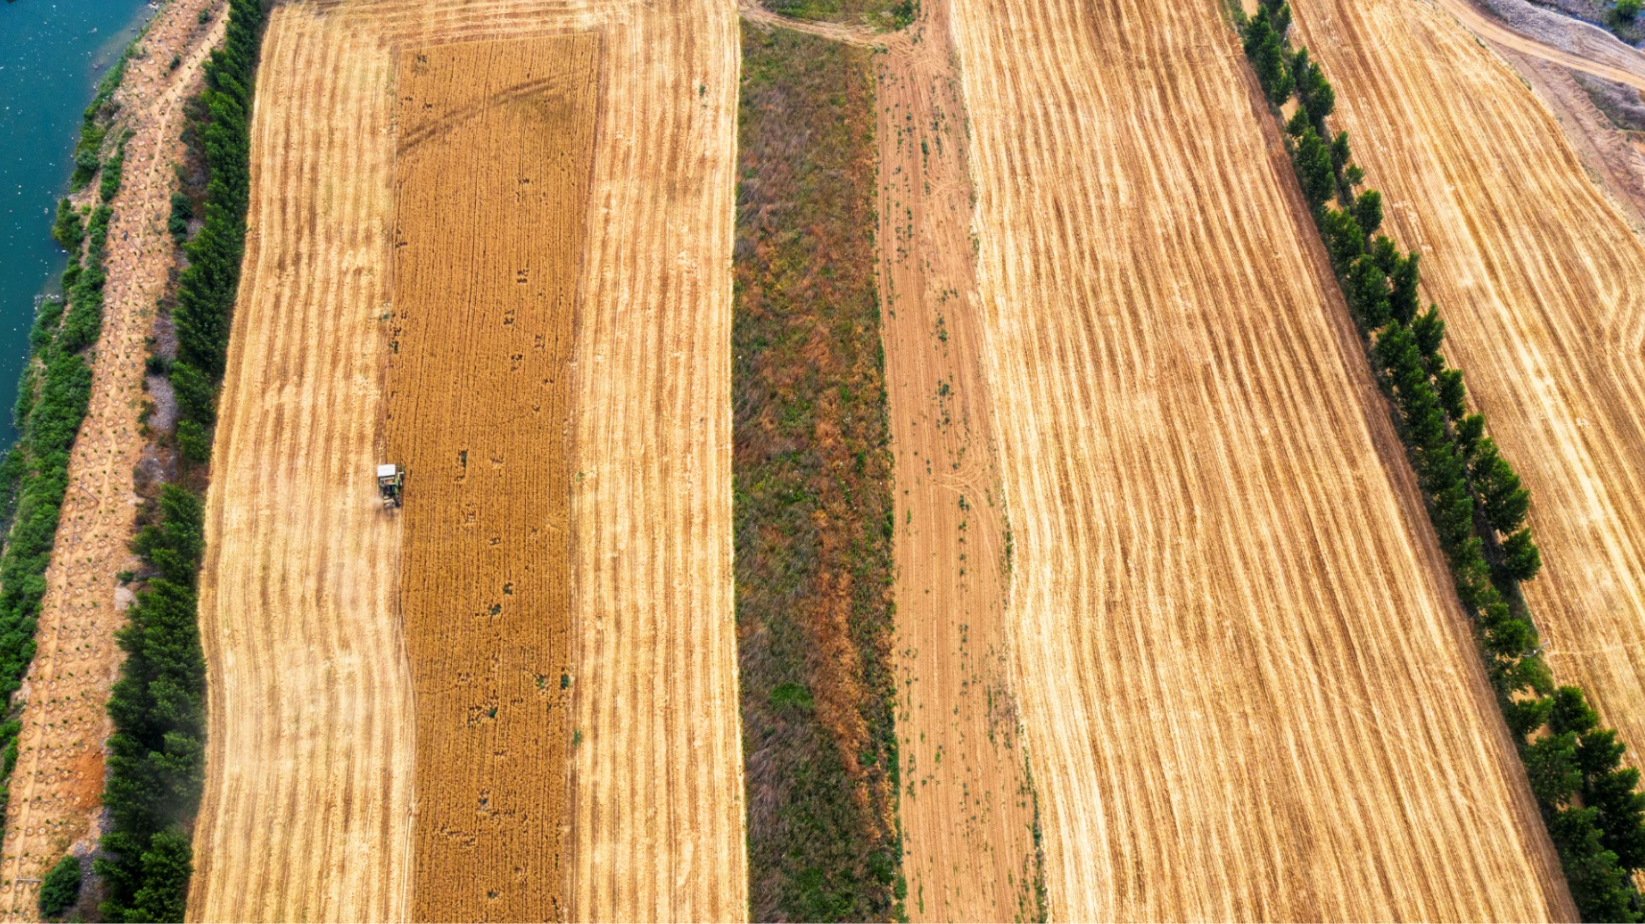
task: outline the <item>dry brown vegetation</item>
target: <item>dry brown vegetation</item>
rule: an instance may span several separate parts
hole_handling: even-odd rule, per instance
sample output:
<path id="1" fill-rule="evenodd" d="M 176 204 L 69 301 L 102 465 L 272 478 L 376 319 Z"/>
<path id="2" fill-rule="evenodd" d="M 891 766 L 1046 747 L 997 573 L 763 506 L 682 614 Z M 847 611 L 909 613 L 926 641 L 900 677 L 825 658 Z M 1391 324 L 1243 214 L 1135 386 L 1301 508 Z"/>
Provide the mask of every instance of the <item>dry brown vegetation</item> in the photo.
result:
<path id="1" fill-rule="evenodd" d="M 390 352 L 396 53 L 403 49 L 590 32 L 603 46 L 586 239 L 580 259 L 570 403 L 571 705 L 573 747 L 564 913 L 577 918 L 734 919 L 746 915 L 742 786 L 731 584 L 729 367 L 731 207 L 736 79 L 735 9 L 727 5 L 495 0 L 434 6 L 409 0 L 280 5 L 271 15 L 259 85 L 251 230 L 214 467 L 201 614 L 212 670 L 210 752 L 191 919 L 404 919 L 412 910 L 412 675 L 400 635 L 401 519 L 378 510 L 370 470 L 386 456 L 384 375 Z"/>
<path id="2" fill-rule="evenodd" d="M 874 93 L 869 51 L 797 32 L 744 25 L 739 124 L 734 367 L 737 616 L 749 789 L 750 912 L 758 920 L 883 920 L 893 917 L 900 846 L 895 818 L 898 773 L 893 721 L 890 456 L 874 264 Z"/>
<path id="3" fill-rule="evenodd" d="M 403 512 L 399 606 L 415 690 L 418 798 L 413 833 L 413 917 L 420 920 L 557 920 L 568 913 L 562 896 L 569 696 L 569 371 L 592 153 L 598 37 L 587 35 L 403 49 L 399 54 L 393 319 L 386 426 L 388 458 L 401 461 L 411 480 Z"/>
<path id="4" fill-rule="evenodd" d="M 1263 108 L 1215 3 L 1090 5 L 991 0 L 955 9 L 978 195 L 979 284 L 1014 550 L 1011 606 L 1019 696 L 1044 820 L 1052 918 L 1570 918 L 1573 910 L 1393 433 Z"/>
<path id="5" fill-rule="evenodd" d="M 1385 0 L 1357 4 L 1306 0 L 1295 4 L 1302 39 L 1340 87 L 1337 122 L 1350 133 L 1369 182 L 1383 189 L 1391 231 L 1404 246 L 1422 251 L 1425 294 L 1437 302 L 1447 324 L 1446 353 L 1453 364 L 1467 370 L 1470 395 L 1532 495 L 1531 524 L 1545 567 L 1524 592 L 1542 634 L 1556 681 L 1580 686 L 1637 759 L 1645 740 L 1645 674 L 1636 653 L 1645 647 L 1645 483 L 1638 461 L 1645 456 L 1645 375 L 1639 360 L 1645 337 L 1645 246 L 1585 172 L 1552 118 L 1507 66 L 1446 14 L 1419 3 Z"/>

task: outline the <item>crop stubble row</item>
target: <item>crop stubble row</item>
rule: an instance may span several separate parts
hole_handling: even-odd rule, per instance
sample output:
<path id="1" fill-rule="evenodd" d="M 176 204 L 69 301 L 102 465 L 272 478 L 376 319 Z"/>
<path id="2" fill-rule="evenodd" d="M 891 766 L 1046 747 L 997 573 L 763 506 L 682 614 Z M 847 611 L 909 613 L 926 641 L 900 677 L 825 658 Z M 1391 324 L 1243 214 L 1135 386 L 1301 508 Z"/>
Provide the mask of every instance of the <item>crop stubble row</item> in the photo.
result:
<path id="1" fill-rule="evenodd" d="M 1339 126 L 1349 131 L 1370 184 L 1382 190 L 1391 231 L 1402 245 L 1422 252 L 1424 289 L 1447 322 L 1446 355 L 1465 372 L 1472 400 L 1533 497 L 1529 520 L 1543 555 L 1542 575 L 1524 587 L 1557 682 L 1579 684 L 1629 747 L 1636 767 L 1645 738 L 1645 578 L 1645 379 L 1645 246 L 1586 173 L 1551 115 L 1505 63 L 1475 40 L 1450 14 L 1411 0 L 1372 0 L 1362 3 L 1304 0 L 1295 4 L 1301 35 L 1336 85 Z"/>
<path id="2" fill-rule="evenodd" d="M 979 282 L 1014 544 L 1012 607 L 1019 691 L 1045 826 L 1051 915 L 1077 919 L 1568 918 L 1573 912 L 1396 443 L 1297 199 L 1279 178 L 1287 168 L 1228 31 L 1210 27 L 1217 5 L 991 0 L 955 9 L 978 195 Z"/>
<path id="3" fill-rule="evenodd" d="M 369 471 L 386 453 L 382 422 L 389 329 L 395 127 L 394 52 L 401 47 L 599 31 L 605 49 L 574 351 L 570 544 L 579 572 L 601 565 L 601 580 L 572 579 L 571 718 L 582 738 L 571 779 L 568 912 L 577 917 L 733 918 L 746 913 L 741 766 L 730 584 L 729 412 L 721 400 L 729 379 L 729 278 L 719 269 L 729 248 L 736 75 L 735 10 L 728 4 L 543 3 L 538 0 L 495 0 L 440 7 L 392 2 L 279 7 L 270 19 L 255 126 L 252 237 L 225 393 L 211 508 L 203 617 L 212 669 L 212 748 L 196 853 L 204 859 L 191 900 L 191 919 L 400 918 L 411 912 L 412 682 L 398 627 L 400 521 L 377 511 Z"/>

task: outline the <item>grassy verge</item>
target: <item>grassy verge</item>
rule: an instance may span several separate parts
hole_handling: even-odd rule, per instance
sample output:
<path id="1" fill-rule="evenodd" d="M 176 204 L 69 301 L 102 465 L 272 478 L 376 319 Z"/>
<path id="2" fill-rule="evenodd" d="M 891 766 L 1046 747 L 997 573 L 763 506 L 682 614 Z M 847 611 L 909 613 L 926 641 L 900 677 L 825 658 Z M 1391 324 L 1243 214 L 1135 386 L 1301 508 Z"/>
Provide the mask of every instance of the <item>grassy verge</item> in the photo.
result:
<path id="1" fill-rule="evenodd" d="M 763 6 L 775 13 L 801 20 L 867 25 L 881 31 L 895 31 L 909 26 L 918 16 L 919 0 L 760 0 Z"/>
<path id="2" fill-rule="evenodd" d="M 1257 15 L 1239 22 L 1245 50 L 1277 121 L 1280 106 L 1295 97 L 1299 108 L 1283 125 L 1293 165 L 1377 381 L 1389 401 L 1396 427 L 1423 492 L 1427 512 L 1449 565 L 1458 599 L 1473 619 L 1478 648 L 1580 914 L 1588 921 L 1639 921 L 1645 911 L 1631 876 L 1645 867 L 1645 796 L 1637 791 L 1639 772 L 1621 766 L 1625 749 L 1612 730 L 1601 728 L 1581 689 L 1555 686 L 1519 585 L 1534 578 L 1542 564 L 1526 521 L 1530 495 L 1490 438 L 1485 417 L 1468 411 L 1462 370 L 1448 368 L 1441 350 L 1446 328 L 1436 305 L 1421 310 L 1419 254 L 1403 254 L 1389 237 L 1377 234 L 1383 218 L 1380 192 L 1360 189 L 1364 173 L 1352 164 L 1348 134 L 1328 131 L 1337 93 L 1305 49 L 1293 50 L 1287 40 L 1292 14 L 1283 0 L 1262 0 Z"/>
<path id="3" fill-rule="evenodd" d="M 175 433 L 164 437 L 181 462 L 178 483 L 164 485 L 140 515 L 145 524 L 133 546 L 145 564 L 136 601 L 118 638 L 127 658 L 110 697 L 109 711 L 114 723 L 104 800 L 110 821 L 95 868 L 107 887 L 100 911 L 106 920 L 182 921 L 193 867 L 190 832 L 203 788 L 205 734 L 205 661 L 198 627 L 197 580 L 204 549 L 202 500 L 207 479 L 217 393 L 226 357 L 229 327 L 240 274 L 249 201 L 250 113 L 258 42 L 263 19 L 260 0 L 231 0 L 224 47 L 214 53 L 204 69 L 206 87 L 190 114 L 189 137 L 199 140 L 207 178 L 202 227 L 185 246 L 186 268 L 181 274 L 172 313 L 179 355 L 168 369 L 180 410 Z"/>
<path id="4" fill-rule="evenodd" d="M 891 460 L 875 275 L 875 142 L 871 52 L 784 30 L 767 32 L 744 24 L 740 109 L 733 355 L 736 588 L 749 811 L 750 903 L 755 920 L 884 920 L 901 916 L 900 841 L 896 822 L 897 761 L 894 728 Z"/>

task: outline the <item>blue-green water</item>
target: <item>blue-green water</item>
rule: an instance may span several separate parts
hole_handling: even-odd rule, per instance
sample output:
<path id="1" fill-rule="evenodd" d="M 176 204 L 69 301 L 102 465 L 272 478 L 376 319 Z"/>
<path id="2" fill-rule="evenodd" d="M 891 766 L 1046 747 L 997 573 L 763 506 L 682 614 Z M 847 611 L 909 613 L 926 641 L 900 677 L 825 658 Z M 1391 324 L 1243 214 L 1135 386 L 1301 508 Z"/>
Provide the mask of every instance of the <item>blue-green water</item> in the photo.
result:
<path id="1" fill-rule="evenodd" d="M 27 355 L 27 339 L 36 299 L 61 272 L 66 257 L 48 235 L 56 200 L 66 191 L 81 115 L 93 96 L 95 82 L 119 58 L 150 10 L 142 0 L 17 0 L 0 5 L 0 449 L 14 441 L 10 411 L 15 401 L 16 384 Z"/>

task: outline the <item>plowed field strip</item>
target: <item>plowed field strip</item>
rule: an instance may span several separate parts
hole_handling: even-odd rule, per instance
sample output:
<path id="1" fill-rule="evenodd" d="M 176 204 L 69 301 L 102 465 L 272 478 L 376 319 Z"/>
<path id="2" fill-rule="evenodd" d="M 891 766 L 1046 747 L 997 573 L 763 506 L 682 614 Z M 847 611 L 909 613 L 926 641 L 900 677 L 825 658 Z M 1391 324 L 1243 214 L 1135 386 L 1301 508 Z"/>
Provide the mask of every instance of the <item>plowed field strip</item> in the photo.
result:
<path id="1" fill-rule="evenodd" d="M 416 696 L 418 809 L 413 831 L 416 877 L 411 914 L 418 920 L 558 920 L 568 913 L 563 894 L 570 650 L 570 457 L 568 442 L 575 307 L 593 149 L 599 40 L 584 36 L 411 48 L 398 53 L 399 138 L 396 178 L 394 337 L 387 406 L 388 455 L 408 469 L 399 599 Z"/>
<path id="2" fill-rule="evenodd" d="M 1545 564 L 1540 576 L 1525 587 L 1557 680 L 1580 685 L 1637 758 L 1645 739 L 1645 550 L 1645 371 L 1639 362 L 1645 339 L 1645 247 L 1585 173 L 1554 120 L 1509 68 L 1447 15 L 1419 2 L 1379 0 L 1358 4 L 1305 0 L 1296 4 L 1302 35 L 1339 87 L 1339 123 L 1350 132 L 1370 183 L 1382 189 L 1393 232 L 1404 245 L 1422 250 L 1426 296 L 1436 300 L 1447 323 L 1446 351 L 1454 365 L 1466 369 L 1473 402 L 1490 420 L 1493 435 L 1532 493 L 1530 517 Z"/>
<path id="3" fill-rule="evenodd" d="M 605 31 L 604 72 L 588 245 L 578 319 L 574 432 L 577 474 L 573 485 L 574 611 L 573 725 L 582 738 L 573 755 L 570 899 L 575 920 L 744 921 L 748 913 L 743 767 L 732 586 L 731 475 L 731 253 L 739 55 L 735 6 L 730 1 L 666 0 Z"/>
<path id="4" fill-rule="evenodd" d="M 196 837 L 190 916 L 197 920 L 391 919 L 405 916 L 412 792 L 411 692 L 394 601 L 400 521 L 381 512 L 369 474 L 381 451 L 378 423 L 386 338 L 379 316 L 386 306 L 392 138 L 358 126 L 387 126 L 392 112 L 391 61 L 374 42 L 330 29 L 304 7 L 275 10 L 266 42 L 253 136 L 253 190 L 245 271 L 223 397 L 207 516 L 207 560 L 202 573 L 201 620 L 211 671 L 208 785 Z"/>
<path id="5" fill-rule="evenodd" d="M 992 0 L 955 9 L 978 192 L 979 281 L 1015 551 L 1012 605 L 1021 701 L 1044 820 L 1052 917 L 1077 919 L 1568 918 L 1573 912 L 1398 448 L 1303 215 L 1276 167 L 1277 148 L 1229 31 L 1212 25 L 1218 5 Z"/>

